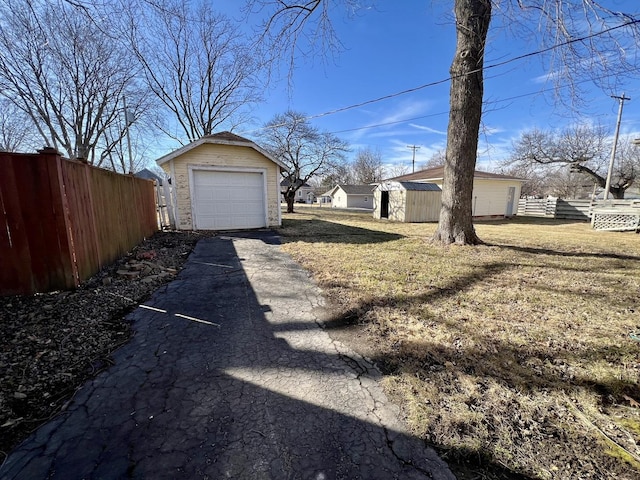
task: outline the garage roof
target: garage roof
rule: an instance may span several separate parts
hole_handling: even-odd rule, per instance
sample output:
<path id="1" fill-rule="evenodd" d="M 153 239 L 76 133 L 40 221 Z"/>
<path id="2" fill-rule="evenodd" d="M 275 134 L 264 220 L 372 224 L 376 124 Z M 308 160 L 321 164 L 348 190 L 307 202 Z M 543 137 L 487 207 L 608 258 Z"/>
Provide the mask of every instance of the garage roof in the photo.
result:
<path id="1" fill-rule="evenodd" d="M 387 180 L 402 181 L 411 181 L 422 182 L 427 181 L 442 180 L 444 176 L 444 166 L 439 166 L 396 177 Z M 513 176 L 475 170 L 474 173 L 474 179 L 510 180 L 514 180 L 525 181 L 523 179 Z"/>
<path id="2" fill-rule="evenodd" d="M 227 145 L 240 146 L 252 148 L 260 153 L 286 171 L 289 169 L 281 161 L 277 159 L 265 150 L 250 140 L 227 131 L 214 134 L 206 135 L 197 140 L 186 145 L 156 160 L 157 165 L 161 165 L 203 144 L 210 144 Z"/>

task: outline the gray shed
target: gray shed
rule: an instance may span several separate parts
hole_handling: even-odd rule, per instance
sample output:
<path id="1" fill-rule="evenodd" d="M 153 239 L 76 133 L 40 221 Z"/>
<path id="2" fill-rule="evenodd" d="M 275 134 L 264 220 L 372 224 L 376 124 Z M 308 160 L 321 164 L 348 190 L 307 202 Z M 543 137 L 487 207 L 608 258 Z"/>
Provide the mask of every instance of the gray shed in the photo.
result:
<path id="1" fill-rule="evenodd" d="M 404 222 L 431 222 L 438 221 L 441 207 L 441 190 L 439 186 L 433 183 L 390 181 L 384 181 L 374 189 L 374 218 L 379 219 L 384 218 L 395 221 Z"/>

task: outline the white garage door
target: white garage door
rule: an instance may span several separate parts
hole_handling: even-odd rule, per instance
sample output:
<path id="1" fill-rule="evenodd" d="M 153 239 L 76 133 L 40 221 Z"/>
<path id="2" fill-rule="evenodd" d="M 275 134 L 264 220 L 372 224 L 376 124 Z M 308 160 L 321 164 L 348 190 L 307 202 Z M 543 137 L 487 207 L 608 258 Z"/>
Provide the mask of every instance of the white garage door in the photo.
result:
<path id="1" fill-rule="evenodd" d="M 205 171 L 196 169 L 193 173 L 194 181 L 194 201 L 195 228 L 211 230 L 240 229 L 258 228 L 266 226 L 264 185 L 263 174 L 258 172 Z"/>

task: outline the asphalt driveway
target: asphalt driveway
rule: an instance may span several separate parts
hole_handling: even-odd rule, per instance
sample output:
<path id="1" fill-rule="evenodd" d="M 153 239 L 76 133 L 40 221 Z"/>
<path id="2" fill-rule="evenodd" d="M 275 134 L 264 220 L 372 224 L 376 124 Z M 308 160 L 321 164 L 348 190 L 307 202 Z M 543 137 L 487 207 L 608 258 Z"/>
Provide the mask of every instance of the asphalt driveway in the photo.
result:
<path id="1" fill-rule="evenodd" d="M 419 440 L 406 434 L 398 419 L 398 409 L 389 403 L 378 384 L 379 374 L 372 365 L 331 338 L 321 327 L 325 308 L 319 291 L 307 274 L 280 249 L 278 237 L 270 231 L 212 237 L 200 241 L 177 279 L 162 288 L 129 316 L 136 334 L 129 343 L 114 353 L 114 365 L 81 388 L 67 408 L 14 450 L 0 470 L 0 479 L 84 479 L 161 478 L 308 479 L 454 479 L 445 463 Z"/>

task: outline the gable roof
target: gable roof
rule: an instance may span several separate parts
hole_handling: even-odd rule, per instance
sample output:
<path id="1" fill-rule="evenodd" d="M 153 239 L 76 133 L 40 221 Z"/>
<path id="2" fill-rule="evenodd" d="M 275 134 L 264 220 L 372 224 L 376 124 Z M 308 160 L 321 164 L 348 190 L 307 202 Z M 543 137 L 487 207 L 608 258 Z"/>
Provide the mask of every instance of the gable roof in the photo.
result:
<path id="1" fill-rule="evenodd" d="M 330 189 L 329 195 L 333 195 L 338 188 L 342 189 L 347 195 L 371 195 L 375 186 L 371 185 L 336 185 L 331 191 Z"/>
<path id="2" fill-rule="evenodd" d="M 135 173 L 134 174 L 135 177 L 140 178 L 157 181 L 159 185 L 163 185 L 163 178 L 158 175 L 154 172 L 146 168 L 143 169 Z"/>
<path id="3" fill-rule="evenodd" d="M 299 179 L 294 182 L 295 185 L 300 187 L 303 188 L 313 188 L 308 184 L 306 182 L 302 183 L 301 179 Z M 288 187 L 292 184 L 291 183 L 290 179 L 286 178 L 280 182 L 280 186 L 283 187 Z"/>
<path id="4" fill-rule="evenodd" d="M 201 138 L 179 148 L 162 157 L 156 159 L 156 164 L 161 165 L 201 145 L 206 144 L 228 145 L 248 147 L 255 150 L 278 165 L 284 170 L 288 171 L 288 168 L 279 160 L 250 140 L 227 131 L 206 135 Z"/>
<path id="5" fill-rule="evenodd" d="M 437 167 L 421 170 L 413 173 L 400 176 L 389 179 L 389 180 L 400 181 L 425 181 L 442 180 L 444 175 L 444 166 Z M 474 172 L 474 179 L 485 179 L 508 180 L 518 180 L 522 181 L 524 179 L 512 176 L 476 170 Z"/>

